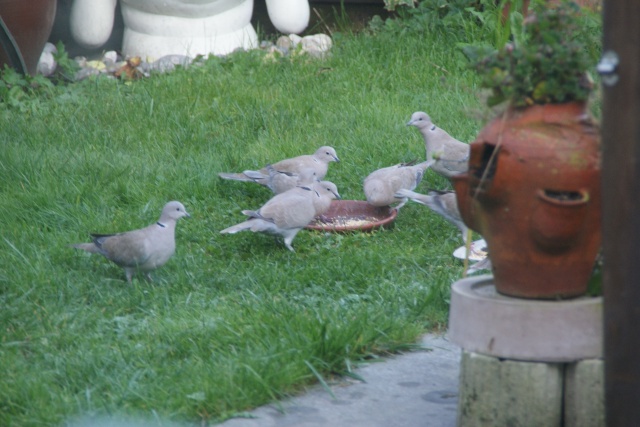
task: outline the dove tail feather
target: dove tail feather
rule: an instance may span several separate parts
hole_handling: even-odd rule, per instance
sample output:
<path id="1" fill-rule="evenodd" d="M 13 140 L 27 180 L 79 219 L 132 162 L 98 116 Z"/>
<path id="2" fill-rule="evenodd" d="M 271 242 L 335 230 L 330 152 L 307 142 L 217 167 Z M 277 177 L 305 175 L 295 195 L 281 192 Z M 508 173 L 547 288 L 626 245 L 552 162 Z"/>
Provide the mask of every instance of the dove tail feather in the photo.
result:
<path id="1" fill-rule="evenodd" d="M 253 181 L 264 180 L 268 179 L 270 177 L 259 171 L 247 170 L 242 172 L 242 174 L 246 176 L 248 178 Z"/>
<path id="2" fill-rule="evenodd" d="M 219 173 L 218 176 L 223 179 L 240 181 L 249 182 L 254 182 L 254 179 L 251 178 L 247 176 L 243 173 Z"/>
<path id="3" fill-rule="evenodd" d="M 100 251 L 98 247 L 93 243 L 77 243 L 79 244 L 75 244 L 69 245 L 72 247 L 78 249 L 84 250 L 91 253 L 100 253 Z"/>
<path id="4" fill-rule="evenodd" d="M 220 231 L 221 234 L 234 234 L 243 231 L 252 229 L 253 221 L 248 220 L 246 221 L 245 221 Z"/>

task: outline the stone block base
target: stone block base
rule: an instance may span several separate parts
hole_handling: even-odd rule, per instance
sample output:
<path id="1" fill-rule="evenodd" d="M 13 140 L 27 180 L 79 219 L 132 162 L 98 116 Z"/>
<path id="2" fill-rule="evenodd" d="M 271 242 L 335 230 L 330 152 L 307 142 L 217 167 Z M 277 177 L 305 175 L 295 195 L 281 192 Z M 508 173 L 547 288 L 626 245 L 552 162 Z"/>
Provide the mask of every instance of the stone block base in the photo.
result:
<path id="1" fill-rule="evenodd" d="M 530 362 L 502 359 L 473 352 L 463 351 L 461 366 L 457 427 L 604 427 L 603 361 L 598 359 L 585 360 L 573 363 L 556 363 Z"/>

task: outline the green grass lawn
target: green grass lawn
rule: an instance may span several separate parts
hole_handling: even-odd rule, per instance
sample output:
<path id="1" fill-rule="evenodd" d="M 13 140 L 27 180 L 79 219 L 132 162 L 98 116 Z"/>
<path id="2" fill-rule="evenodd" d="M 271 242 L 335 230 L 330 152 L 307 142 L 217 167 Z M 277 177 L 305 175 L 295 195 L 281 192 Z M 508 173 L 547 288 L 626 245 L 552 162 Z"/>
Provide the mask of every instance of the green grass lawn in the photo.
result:
<path id="1" fill-rule="evenodd" d="M 455 44 L 475 35 L 414 30 L 335 35 L 332 55 L 323 61 L 300 57 L 265 63 L 260 52 L 235 54 L 225 59 L 211 59 L 201 66 L 131 82 L 100 79 L 70 85 L 22 108 L 0 108 L 0 229 L 0 426 L 58 425 L 78 415 L 138 415 L 207 424 L 296 392 L 330 374 L 348 374 L 360 360 L 410 348 L 421 333 L 446 327 L 450 284 L 462 276 L 462 263 L 451 254 L 461 244 L 458 230 L 421 205 L 409 203 L 401 211 L 392 230 L 340 235 L 302 230 L 294 240 L 295 254 L 269 236 L 249 233 L 222 236 L 219 231 L 242 220 L 241 209 L 257 209 L 271 196 L 268 190 L 254 184 L 219 180 L 217 173 L 254 169 L 289 156 L 311 153 L 321 145 L 333 145 L 342 161 L 331 164 L 326 178 L 336 183 L 343 198 L 363 200 L 362 179 L 375 169 L 426 156 L 423 141 L 416 129 L 404 126 L 413 111 L 425 110 L 439 126 L 459 139 L 470 142 L 482 124 L 473 115 L 480 107 L 474 77 Z M 90 232 L 108 233 L 142 227 L 156 221 L 163 205 L 173 199 L 182 201 L 193 217 L 177 224 L 177 254 L 147 282 L 138 276 L 128 285 L 122 270 L 101 257 L 74 250 L 68 244 L 86 241 Z M 450 188 L 450 184 L 430 171 L 417 190 Z"/>

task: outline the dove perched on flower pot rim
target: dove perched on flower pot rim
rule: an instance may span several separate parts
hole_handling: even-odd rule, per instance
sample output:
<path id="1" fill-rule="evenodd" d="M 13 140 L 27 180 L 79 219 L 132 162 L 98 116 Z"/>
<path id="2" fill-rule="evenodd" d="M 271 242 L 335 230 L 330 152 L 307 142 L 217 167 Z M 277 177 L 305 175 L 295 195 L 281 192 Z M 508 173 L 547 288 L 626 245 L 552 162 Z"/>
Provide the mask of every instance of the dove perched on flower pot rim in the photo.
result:
<path id="1" fill-rule="evenodd" d="M 175 251 L 175 229 L 177 220 L 183 217 L 190 217 L 182 203 L 174 200 L 165 205 L 158 221 L 144 228 L 115 234 L 91 234 L 93 242 L 89 243 L 81 243 L 70 245 L 75 248 L 102 255 L 125 270 L 127 282 L 131 282 L 133 275 L 138 271 L 143 272 L 147 279 L 151 280 L 150 272 L 164 265 L 173 255 Z"/>

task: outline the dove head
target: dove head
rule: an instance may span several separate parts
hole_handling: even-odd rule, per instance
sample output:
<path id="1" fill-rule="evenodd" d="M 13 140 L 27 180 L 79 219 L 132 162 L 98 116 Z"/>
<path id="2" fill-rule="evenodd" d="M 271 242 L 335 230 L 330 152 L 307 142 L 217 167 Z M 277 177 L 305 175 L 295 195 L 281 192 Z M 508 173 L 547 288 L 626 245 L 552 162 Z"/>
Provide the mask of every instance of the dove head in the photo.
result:
<path id="1" fill-rule="evenodd" d="M 175 201 L 171 201 L 165 205 L 163 209 L 160 217 L 159 222 L 162 223 L 166 222 L 170 220 L 176 221 L 180 218 L 185 217 L 190 217 L 182 203 Z"/>
<path id="2" fill-rule="evenodd" d="M 313 154 L 316 159 L 326 163 L 333 162 L 338 162 L 340 161 L 334 148 L 329 146 L 322 146 Z"/>
<path id="3" fill-rule="evenodd" d="M 333 183 L 329 181 L 319 181 L 314 185 L 314 189 L 321 195 L 326 195 L 332 199 L 341 199 L 341 198 L 338 192 L 337 186 Z"/>
<path id="4" fill-rule="evenodd" d="M 427 128 L 433 127 L 433 124 L 429 116 L 424 112 L 416 112 L 412 114 L 410 121 L 405 125 L 410 126 L 414 126 L 421 130 Z"/>

